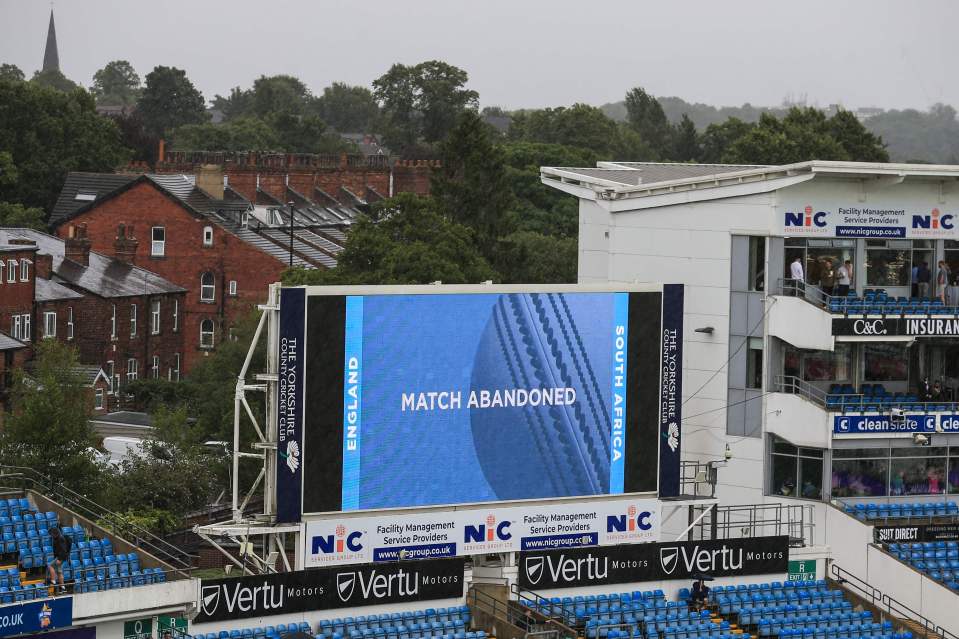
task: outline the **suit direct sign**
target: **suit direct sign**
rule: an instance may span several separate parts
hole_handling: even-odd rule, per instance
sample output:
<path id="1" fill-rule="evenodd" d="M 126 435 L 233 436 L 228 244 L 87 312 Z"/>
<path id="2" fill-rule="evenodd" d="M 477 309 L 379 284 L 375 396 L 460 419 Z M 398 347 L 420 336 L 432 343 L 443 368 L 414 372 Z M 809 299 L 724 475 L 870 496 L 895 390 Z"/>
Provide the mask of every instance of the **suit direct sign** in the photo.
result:
<path id="1" fill-rule="evenodd" d="M 200 611 L 193 623 L 214 622 L 338 608 L 463 597 L 464 559 L 428 560 L 307 570 L 297 572 L 202 581 Z"/>
<path id="2" fill-rule="evenodd" d="M 874 539 L 876 543 L 904 543 L 934 541 L 952 541 L 959 540 L 959 524 L 936 524 L 932 525 L 896 526 L 874 526 Z"/>
<path id="3" fill-rule="evenodd" d="M 892 336 L 932 337 L 950 337 L 959 336 L 959 319 L 950 317 L 933 317 L 911 318 L 866 316 L 861 318 L 833 318 L 832 323 L 832 332 L 834 336 L 876 337 L 880 338 Z"/>
<path id="4" fill-rule="evenodd" d="M 715 577 L 787 573 L 788 564 L 788 536 L 767 537 L 689 542 L 654 543 L 536 553 L 525 552 L 520 554 L 520 583 L 522 587 L 537 590 L 594 585 L 689 579 L 695 573 L 705 573 Z"/>

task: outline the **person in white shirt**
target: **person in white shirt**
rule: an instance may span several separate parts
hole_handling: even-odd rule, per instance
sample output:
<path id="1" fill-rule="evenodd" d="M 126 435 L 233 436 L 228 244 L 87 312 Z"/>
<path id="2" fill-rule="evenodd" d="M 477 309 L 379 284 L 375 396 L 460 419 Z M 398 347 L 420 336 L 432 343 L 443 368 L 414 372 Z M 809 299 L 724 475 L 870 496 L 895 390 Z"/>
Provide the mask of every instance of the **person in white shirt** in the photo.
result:
<path id="1" fill-rule="evenodd" d="M 837 275 L 837 286 L 836 295 L 840 297 L 844 297 L 848 294 L 851 284 L 851 263 L 847 260 L 843 265 L 839 267 Z"/>
<path id="2" fill-rule="evenodd" d="M 804 294 L 804 273 L 801 256 L 797 256 L 791 264 L 790 267 L 791 279 L 794 280 L 795 289 L 798 294 Z"/>

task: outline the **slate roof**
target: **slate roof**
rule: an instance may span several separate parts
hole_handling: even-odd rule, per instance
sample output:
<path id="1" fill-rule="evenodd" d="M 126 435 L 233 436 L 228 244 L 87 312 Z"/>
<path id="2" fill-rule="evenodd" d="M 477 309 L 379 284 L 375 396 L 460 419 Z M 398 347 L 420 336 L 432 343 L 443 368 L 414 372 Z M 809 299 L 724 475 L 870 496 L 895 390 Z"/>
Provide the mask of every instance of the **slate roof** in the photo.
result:
<path id="1" fill-rule="evenodd" d="M 92 202 L 96 202 L 101 200 L 118 189 L 129 184 L 137 179 L 137 175 L 125 175 L 102 173 L 70 172 L 67 176 L 65 183 L 51 212 L 49 222 L 50 226 L 55 226 Z M 94 199 L 75 199 L 79 193 Z"/>
<path id="2" fill-rule="evenodd" d="M 40 277 L 35 278 L 36 285 L 35 296 L 35 301 L 40 302 L 73 299 L 82 299 L 83 295 L 58 283 L 54 280 L 50 280 Z"/>
<path id="3" fill-rule="evenodd" d="M 142 412 L 128 411 L 118 411 L 93 418 L 91 421 L 102 423 L 118 424 L 130 426 L 149 427 L 153 427 L 152 418 L 150 414 Z"/>
<path id="4" fill-rule="evenodd" d="M 91 387 L 95 384 L 98 377 L 103 376 L 106 380 L 106 376 L 102 369 L 99 365 L 88 365 L 80 364 L 74 367 L 74 370 L 81 375 L 85 386 Z"/>
<path id="5" fill-rule="evenodd" d="M 28 345 L 15 339 L 0 331 L 0 351 L 13 350 L 24 348 Z"/>
<path id="6" fill-rule="evenodd" d="M 104 298 L 125 297 L 183 292 L 186 290 L 148 270 L 127 264 L 114 258 L 91 251 L 88 266 L 81 265 L 65 258 L 64 240 L 36 230 L 19 228 L 0 228 L 0 244 L 14 238 L 29 239 L 36 243 L 39 253 L 52 255 L 52 269 L 57 281 L 61 281 Z"/>

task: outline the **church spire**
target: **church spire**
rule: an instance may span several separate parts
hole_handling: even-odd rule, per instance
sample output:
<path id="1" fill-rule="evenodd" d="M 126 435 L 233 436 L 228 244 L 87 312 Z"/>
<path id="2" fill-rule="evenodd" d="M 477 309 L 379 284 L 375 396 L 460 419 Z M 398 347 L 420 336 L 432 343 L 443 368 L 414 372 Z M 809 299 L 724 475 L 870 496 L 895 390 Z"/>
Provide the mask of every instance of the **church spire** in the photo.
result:
<path id="1" fill-rule="evenodd" d="M 51 9 L 48 31 L 42 69 L 43 72 L 51 70 L 59 71 L 59 61 L 56 38 L 53 10 Z"/>

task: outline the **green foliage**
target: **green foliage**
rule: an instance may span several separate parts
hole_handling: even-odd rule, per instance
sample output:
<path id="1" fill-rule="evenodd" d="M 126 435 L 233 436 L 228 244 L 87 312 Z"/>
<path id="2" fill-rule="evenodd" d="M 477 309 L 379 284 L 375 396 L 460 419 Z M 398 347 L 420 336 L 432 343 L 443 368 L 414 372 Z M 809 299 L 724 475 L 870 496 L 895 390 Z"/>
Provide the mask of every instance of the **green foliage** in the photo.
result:
<path id="1" fill-rule="evenodd" d="M 627 115 L 627 123 L 649 147 L 658 158 L 664 158 L 669 156 L 672 150 L 671 129 L 662 107 L 656 99 L 640 87 L 632 88 L 626 95 L 625 104 Z"/>
<path id="2" fill-rule="evenodd" d="M 701 137 L 702 147 L 701 162 L 715 164 L 724 162 L 729 148 L 734 142 L 746 135 L 753 128 L 753 124 L 748 123 L 731 116 L 727 121 L 719 124 L 710 124 Z"/>
<path id="3" fill-rule="evenodd" d="M 16 371 L 12 395 L 12 412 L 7 416 L 0 438 L 0 456 L 5 464 L 31 468 L 75 490 L 86 491 L 95 480 L 99 472 L 94 452 L 95 435 L 89 420 L 92 413 L 92 390 L 86 386 L 86 381 L 77 368 L 77 355 L 75 350 L 54 340 L 41 340 L 36 344 L 32 371 L 28 374 L 22 369 Z"/>
<path id="4" fill-rule="evenodd" d="M 38 230 L 45 230 L 45 215 L 42 209 L 34 207 L 25 207 L 20 204 L 14 204 L 6 202 L 0 202 L 0 227 L 32 228 Z"/>
<path id="5" fill-rule="evenodd" d="M 889 110 L 870 118 L 866 123 L 867 128 L 886 142 L 890 154 L 895 161 L 911 161 L 918 160 L 927 162 L 952 164 L 959 163 L 959 122 L 956 118 L 956 110 L 951 106 L 936 103 L 926 113 L 912 109 L 900 110 Z"/>
<path id="6" fill-rule="evenodd" d="M 197 124 L 205 122 L 207 118 L 203 96 L 187 77 L 185 71 L 174 67 L 157 66 L 145 77 L 145 87 L 136 107 L 142 116 L 146 132 L 161 137 L 177 127 L 188 124 Z"/>
<path id="7" fill-rule="evenodd" d="M 98 105 L 121 106 L 130 106 L 135 104 L 139 98 L 141 81 L 139 75 L 127 60 L 116 60 L 110 62 L 94 74 L 93 85 L 90 90 Z"/>
<path id="8" fill-rule="evenodd" d="M 881 139 L 868 132 L 851 114 L 845 115 L 843 111 L 828 119 L 822 111 L 812 108 L 793 107 L 782 120 L 768 114 L 763 114 L 758 123 L 743 136 L 731 144 L 724 155 L 724 161 L 734 163 L 769 164 L 787 164 L 811 160 L 829 160 L 880 161 L 875 158 L 888 158 Z"/>
<path id="9" fill-rule="evenodd" d="M 138 451 L 132 451 L 113 473 L 112 484 L 107 491 L 107 498 L 114 510 L 126 513 L 125 520 L 161 533 L 168 533 L 175 529 L 183 516 L 210 503 L 217 495 L 225 481 L 227 460 L 226 451 L 205 448 L 202 431 L 187 419 L 186 408 L 170 411 L 162 407 L 153 414 L 154 439 L 143 440 Z"/>
<path id="10" fill-rule="evenodd" d="M 14 64 L 4 63 L 0 65 L 0 81 L 6 80 L 9 81 L 25 81 L 25 76 L 22 70 Z"/>
<path id="11" fill-rule="evenodd" d="M 419 143 L 433 144 L 443 139 L 455 125 L 459 113 L 466 109 L 474 109 L 478 101 L 478 93 L 465 88 L 469 76 L 464 70 L 440 61 L 432 60 L 412 66 L 394 64 L 388 72 L 373 82 L 373 96 L 381 107 L 381 116 L 380 128 L 387 146 L 400 153 L 415 149 Z"/>
<path id="12" fill-rule="evenodd" d="M 27 207 L 52 208 L 68 171 L 108 172 L 127 161 L 129 153 L 122 145 L 119 131 L 114 121 L 96 115 L 93 97 L 84 91 L 65 93 L 43 87 L 31 82 L 0 82 L 0 151 L 9 154 L 18 175 L 14 184 L 0 184 L 0 201 L 20 203 Z"/>
<path id="13" fill-rule="evenodd" d="M 151 508 L 136 508 L 104 518 L 98 519 L 97 524 L 123 538 L 136 538 L 138 530 L 145 529 L 157 535 L 164 535 L 174 532 L 179 528 L 180 520 L 176 515 L 168 511 Z"/>
<path id="14" fill-rule="evenodd" d="M 439 207 L 452 221 L 473 228 L 481 251 L 488 260 L 493 260 L 496 239 L 511 232 L 516 223 L 509 211 L 513 202 L 504 163 L 504 153 L 493 144 L 490 130 L 475 111 L 463 111 L 459 116 L 457 124 L 440 147 L 441 167 L 432 174 L 431 192 Z"/>
<path id="15" fill-rule="evenodd" d="M 262 117 L 278 113 L 288 113 L 303 115 L 313 111 L 315 99 L 304 83 L 297 78 L 287 75 L 277 75 L 275 76 L 262 76 L 255 81 L 251 92 L 250 107 L 251 115 Z"/>
<path id="16" fill-rule="evenodd" d="M 401 194 L 394 198 L 378 202 L 369 217 L 363 217 L 353 225 L 336 269 L 328 271 L 293 269 L 284 275 L 283 282 L 289 284 L 426 284 L 438 280 L 448 283 L 476 283 L 496 278 L 496 274 L 476 247 L 476 240 L 472 230 L 452 221 L 442 214 L 435 200 L 411 194 Z"/>
<path id="17" fill-rule="evenodd" d="M 577 239 L 573 237 L 561 237 L 525 230 L 515 232 L 500 239 L 498 249 L 499 257 L 496 262 L 504 283 L 575 283 L 577 278 Z"/>
<path id="18" fill-rule="evenodd" d="M 364 133 L 374 130 L 378 117 L 379 109 L 371 91 L 365 87 L 359 86 L 352 86 L 339 82 L 334 82 L 331 86 L 324 88 L 322 96 L 318 97 L 317 104 L 319 114 L 329 126 L 340 132 L 357 132 Z"/>
<path id="19" fill-rule="evenodd" d="M 37 85 L 59 91 L 68 93 L 81 88 L 80 86 L 67 78 L 59 71 L 59 70 L 53 69 L 45 71 L 36 71 L 30 81 Z"/>
<path id="20" fill-rule="evenodd" d="M 702 150 L 695 124 L 692 121 L 688 116 L 684 114 L 680 123 L 677 125 L 673 134 L 673 150 L 671 156 L 674 161 L 684 162 L 697 161 L 702 154 Z"/>
<path id="21" fill-rule="evenodd" d="M 172 142 L 172 148 L 177 151 L 186 150 L 258 151 L 280 150 L 277 133 L 260 118 L 242 117 L 219 124 L 190 124 L 179 127 L 175 132 Z"/>

